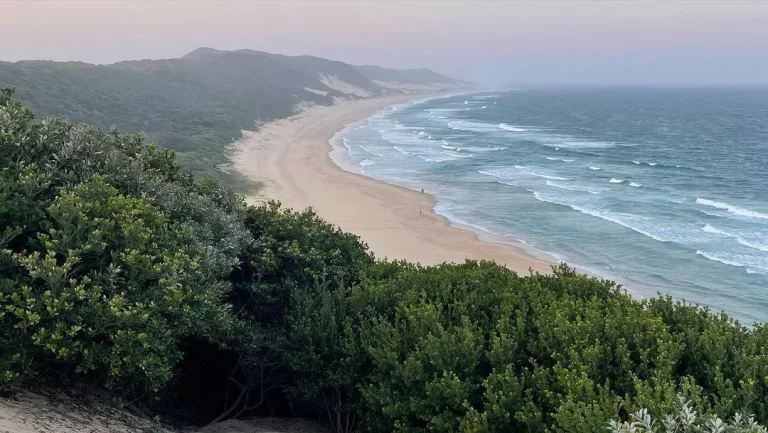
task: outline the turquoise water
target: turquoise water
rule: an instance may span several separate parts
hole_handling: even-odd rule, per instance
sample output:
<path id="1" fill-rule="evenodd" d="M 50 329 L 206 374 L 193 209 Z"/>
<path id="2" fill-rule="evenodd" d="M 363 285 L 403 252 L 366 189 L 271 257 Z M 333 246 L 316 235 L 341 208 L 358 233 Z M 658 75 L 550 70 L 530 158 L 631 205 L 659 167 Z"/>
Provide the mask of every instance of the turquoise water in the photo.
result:
<path id="1" fill-rule="evenodd" d="M 380 180 L 430 192 L 439 200 L 434 211 L 481 233 L 523 241 L 542 254 L 624 284 L 628 290 L 644 297 L 662 293 L 722 310 L 746 323 L 768 320 L 768 89 L 661 89 L 617 88 L 609 89 L 529 90 L 461 95 L 423 101 L 390 108 L 345 131 L 339 145 L 345 151 L 344 164 Z"/>

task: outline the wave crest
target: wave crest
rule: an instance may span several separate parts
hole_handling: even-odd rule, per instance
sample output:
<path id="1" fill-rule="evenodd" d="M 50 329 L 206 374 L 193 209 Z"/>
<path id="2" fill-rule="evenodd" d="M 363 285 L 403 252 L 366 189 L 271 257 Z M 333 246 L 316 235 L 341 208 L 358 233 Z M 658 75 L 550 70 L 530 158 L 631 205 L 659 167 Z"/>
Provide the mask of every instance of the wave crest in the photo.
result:
<path id="1" fill-rule="evenodd" d="M 518 127 L 505 123 L 499 123 L 499 128 L 507 131 L 514 132 L 526 132 L 527 130 L 523 128 Z"/>
<path id="2" fill-rule="evenodd" d="M 697 198 L 695 203 L 720 209 L 739 216 L 751 218 L 768 220 L 768 214 L 763 213 L 756 211 L 722 202 L 701 198 Z"/>

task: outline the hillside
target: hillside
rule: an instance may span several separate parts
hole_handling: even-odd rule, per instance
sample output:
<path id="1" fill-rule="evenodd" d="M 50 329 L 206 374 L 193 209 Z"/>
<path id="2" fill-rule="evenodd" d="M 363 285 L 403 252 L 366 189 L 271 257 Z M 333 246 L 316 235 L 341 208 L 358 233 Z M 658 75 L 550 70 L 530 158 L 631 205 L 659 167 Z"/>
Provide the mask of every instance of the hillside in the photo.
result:
<path id="1" fill-rule="evenodd" d="M 469 82 L 454 79 L 438 73 L 426 68 L 401 70 L 369 65 L 356 66 L 361 73 L 372 80 L 387 82 L 396 82 L 404 84 L 409 84 L 428 85 L 437 83 L 446 84 L 462 84 L 469 85 Z"/>
<path id="2" fill-rule="evenodd" d="M 345 63 L 309 56 L 286 56 L 250 50 L 227 51 L 199 48 L 180 58 L 155 60 L 126 61 L 108 65 L 96 65 L 79 62 L 24 61 L 12 63 L 0 61 L 0 87 L 16 86 L 16 96 L 42 116 L 58 116 L 92 124 L 103 129 L 117 129 L 123 132 L 141 132 L 161 147 L 177 150 L 179 161 L 190 171 L 231 179 L 215 168 L 227 162 L 225 147 L 240 136 L 241 129 L 254 129 L 254 122 L 265 121 L 289 116 L 305 104 L 330 105 L 337 99 L 365 98 L 407 92 L 411 90 L 377 84 L 365 71 Z M 462 86 L 462 82 L 448 83 L 444 77 L 433 86 L 419 90 L 431 93 L 451 86 Z"/>
<path id="3" fill-rule="evenodd" d="M 134 135 L 112 134 L 59 118 L 40 121 L 7 90 L 1 90 L 0 105 L 0 431 L 33 432 L 115 431 L 119 432 L 160 431 L 164 417 L 190 427 L 214 424 L 205 433 L 281 431 L 244 422 L 254 416 L 301 418 L 326 424 L 333 433 L 452 432 L 603 432 L 610 421 L 611 432 L 767 432 L 755 423 L 768 421 L 768 324 L 746 327 L 722 314 L 660 297 L 635 301 L 617 284 L 587 277 L 561 264 L 550 274 L 519 275 L 490 261 L 430 266 L 376 259 L 360 239 L 324 221 L 311 209 L 300 212 L 282 209 L 276 202 L 251 207 L 225 186 L 178 171 L 173 153 L 146 145 Z M 125 400 L 154 419 L 125 418 L 107 407 L 100 413 L 50 391 L 50 398 L 25 392 L 33 389 L 80 390 L 105 404 Z"/>

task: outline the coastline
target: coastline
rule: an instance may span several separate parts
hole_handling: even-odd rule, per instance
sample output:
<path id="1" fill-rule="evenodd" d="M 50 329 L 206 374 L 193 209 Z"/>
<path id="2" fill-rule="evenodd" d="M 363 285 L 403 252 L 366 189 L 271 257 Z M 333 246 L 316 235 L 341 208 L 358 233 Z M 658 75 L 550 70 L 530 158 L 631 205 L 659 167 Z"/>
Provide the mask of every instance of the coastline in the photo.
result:
<path id="1" fill-rule="evenodd" d="M 431 195 L 388 183 L 354 172 L 345 170 L 331 159 L 332 139 L 351 124 L 357 123 L 390 106 L 428 98 L 433 95 L 411 95 L 340 102 L 333 106 L 311 107 L 294 116 L 266 123 L 258 132 L 244 132 L 243 138 L 234 145 L 232 157 L 233 167 L 253 180 L 263 182 L 264 188 L 257 194 L 246 198 L 249 203 L 256 203 L 271 199 L 278 200 L 286 207 L 301 210 L 311 206 L 322 218 L 344 230 L 359 235 L 378 258 L 403 259 L 428 265 L 450 262 L 462 263 L 465 259 L 493 260 L 525 276 L 530 271 L 549 273 L 553 263 L 535 256 L 526 244 L 515 242 L 494 242 L 481 239 L 475 232 L 454 224 L 446 218 L 433 212 L 437 201 Z"/>

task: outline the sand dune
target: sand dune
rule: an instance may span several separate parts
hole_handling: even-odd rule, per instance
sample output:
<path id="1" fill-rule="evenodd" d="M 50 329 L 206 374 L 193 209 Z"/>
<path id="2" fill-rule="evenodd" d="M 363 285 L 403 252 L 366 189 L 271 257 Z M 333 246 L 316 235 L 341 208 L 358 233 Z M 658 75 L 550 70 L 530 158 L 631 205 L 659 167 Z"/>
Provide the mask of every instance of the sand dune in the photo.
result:
<path id="1" fill-rule="evenodd" d="M 98 397 L 92 396 L 71 397 L 61 392 L 50 390 L 44 394 L 23 391 L 10 398 L 0 397 L 0 432 L 7 433 L 153 433 L 330 433 L 331 429 L 324 423 L 300 419 L 270 418 L 255 418 L 239 420 L 229 420 L 202 428 L 193 427 L 179 428 L 160 423 L 159 419 L 155 419 L 137 414 L 117 405 L 117 400 L 100 401 Z"/>

